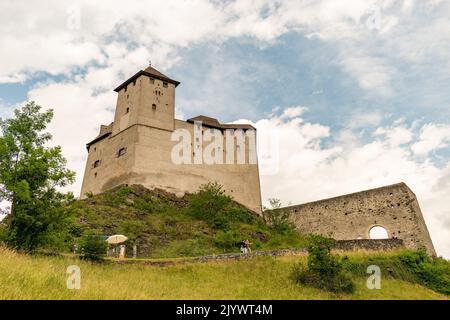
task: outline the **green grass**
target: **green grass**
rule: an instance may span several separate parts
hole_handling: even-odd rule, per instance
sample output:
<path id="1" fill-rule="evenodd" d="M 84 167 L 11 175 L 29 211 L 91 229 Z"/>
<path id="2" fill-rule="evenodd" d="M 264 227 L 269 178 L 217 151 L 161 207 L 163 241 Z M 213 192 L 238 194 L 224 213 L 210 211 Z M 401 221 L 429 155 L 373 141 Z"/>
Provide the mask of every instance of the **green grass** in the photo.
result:
<path id="1" fill-rule="evenodd" d="M 297 247 L 304 247 L 307 242 L 306 238 L 294 231 L 290 232 L 279 232 L 269 227 L 262 218 L 235 204 L 228 217 L 226 230 L 216 228 L 209 222 L 188 212 L 189 195 L 179 199 L 175 195 L 159 190 L 148 190 L 139 186 L 129 186 L 116 189 L 87 199 L 74 202 L 71 206 L 78 218 L 79 234 L 85 229 L 94 230 L 107 235 L 121 233 L 130 238 L 127 244 L 127 252 L 131 254 L 133 241 L 137 244 L 139 257 L 160 258 L 166 258 L 205 255 L 239 251 L 238 243 L 243 240 L 248 239 L 253 243 L 252 250 L 262 250 Z M 227 232 L 231 239 L 232 244 L 224 248 L 223 232 Z"/>
<path id="2" fill-rule="evenodd" d="M 348 295 L 343 294 L 339 295 L 295 284 L 290 278 L 293 264 L 300 261 L 306 263 L 306 256 L 271 258 L 257 258 L 249 260 L 202 263 L 181 263 L 166 267 L 139 265 L 122 265 L 111 263 L 98 265 L 65 257 L 50 257 L 22 255 L 0 247 L 0 299 L 446 299 L 447 297 L 419 285 L 387 277 L 383 277 L 381 290 L 370 290 L 366 288 L 366 277 L 355 275 L 356 290 L 354 294 Z M 74 264 L 81 268 L 81 290 L 66 289 L 66 267 Z M 361 262 L 368 261 L 369 254 L 348 254 L 349 260 Z"/>

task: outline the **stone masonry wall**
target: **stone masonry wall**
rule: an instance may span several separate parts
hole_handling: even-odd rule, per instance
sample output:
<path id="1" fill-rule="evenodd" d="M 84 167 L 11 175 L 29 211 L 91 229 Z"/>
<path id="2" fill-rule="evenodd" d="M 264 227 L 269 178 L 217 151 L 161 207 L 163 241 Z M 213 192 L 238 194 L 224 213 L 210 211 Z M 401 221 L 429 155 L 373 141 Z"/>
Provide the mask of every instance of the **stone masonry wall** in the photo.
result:
<path id="1" fill-rule="evenodd" d="M 393 185 L 379 188 L 304 204 L 282 208 L 290 212 L 290 218 L 300 233 L 307 234 L 320 234 L 332 237 L 337 240 L 369 239 L 369 231 L 375 226 L 380 226 L 386 229 L 390 236 L 394 231 L 399 239 L 403 240 L 405 247 L 415 249 L 423 246 L 431 256 L 436 254 L 416 197 L 406 184 L 400 183 Z"/>

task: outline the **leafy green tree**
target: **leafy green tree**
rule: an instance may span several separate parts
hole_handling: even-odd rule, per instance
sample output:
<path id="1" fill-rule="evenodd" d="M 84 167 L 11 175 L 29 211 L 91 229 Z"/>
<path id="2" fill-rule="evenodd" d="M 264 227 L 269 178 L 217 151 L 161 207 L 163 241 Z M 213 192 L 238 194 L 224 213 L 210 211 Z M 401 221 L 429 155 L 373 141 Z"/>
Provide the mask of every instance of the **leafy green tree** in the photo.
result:
<path id="1" fill-rule="evenodd" d="M 103 256 L 105 255 L 108 246 L 106 241 L 101 236 L 96 233 L 92 231 L 88 231 L 88 232 L 84 234 L 81 240 L 81 258 L 95 262 L 99 262 L 103 261 Z"/>
<path id="2" fill-rule="evenodd" d="M 14 117 L 4 120 L 0 118 L 0 127 L 2 134 L 0 138 L 0 201 L 5 200 L 11 202 L 11 208 L 8 226 L 7 237 L 9 244 L 15 248 L 32 252 L 38 248 L 60 246 L 67 237 L 67 233 L 72 217 L 65 208 L 66 203 L 73 201 L 73 195 L 65 195 L 56 189 L 73 183 L 76 174 L 66 168 L 66 159 L 62 156 L 60 146 L 52 147 L 46 146 L 52 137 L 49 133 L 44 132 L 53 117 L 52 109 L 41 113 L 41 107 L 33 102 L 29 102 L 23 107 L 14 111 Z"/>

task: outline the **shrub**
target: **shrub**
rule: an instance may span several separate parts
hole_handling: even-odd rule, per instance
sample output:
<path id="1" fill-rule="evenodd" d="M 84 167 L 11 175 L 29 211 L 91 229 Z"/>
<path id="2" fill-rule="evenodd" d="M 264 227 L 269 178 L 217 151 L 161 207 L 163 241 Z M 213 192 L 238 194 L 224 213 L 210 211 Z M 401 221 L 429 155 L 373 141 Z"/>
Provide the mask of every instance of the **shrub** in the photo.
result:
<path id="1" fill-rule="evenodd" d="M 282 234 L 287 233 L 291 233 L 295 230 L 293 226 L 289 220 L 289 212 L 281 208 L 282 205 L 280 200 L 271 198 L 269 202 L 271 206 L 271 210 L 266 208 L 263 212 L 263 217 L 266 223 L 270 226 L 277 232 Z"/>
<path id="2" fill-rule="evenodd" d="M 450 263 L 442 258 L 434 258 L 429 257 L 424 249 L 422 249 L 415 251 L 407 251 L 398 255 L 397 258 L 416 278 L 417 282 L 434 290 L 445 294 L 450 295 Z"/>
<path id="3" fill-rule="evenodd" d="M 202 185 L 197 193 L 191 195 L 188 200 L 188 204 L 186 209 L 188 213 L 195 218 L 203 220 L 207 222 L 209 226 L 217 230 L 229 230 L 231 221 L 248 223 L 251 222 L 255 219 L 247 209 L 242 208 L 235 204 L 230 196 L 226 195 L 221 185 L 216 182 Z"/>
<path id="4" fill-rule="evenodd" d="M 240 236 L 234 231 L 219 231 L 216 236 L 215 238 L 215 242 L 217 246 L 223 248 L 224 251 L 229 251 L 236 247 L 237 245 L 240 241 Z"/>
<path id="5" fill-rule="evenodd" d="M 102 261 L 107 249 L 107 244 L 105 240 L 99 235 L 93 232 L 88 232 L 82 237 L 81 242 L 81 254 L 80 258 L 96 262 Z"/>
<path id="6" fill-rule="evenodd" d="M 309 253 L 306 267 L 300 264 L 294 265 L 292 276 L 295 282 L 338 293 L 352 293 L 354 290 L 354 284 L 349 276 L 344 273 L 343 270 L 342 264 L 338 257 L 331 254 L 331 249 L 334 245 L 334 240 L 320 236 L 315 235 L 311 236 L 308 248 L 308 253 Z"/>

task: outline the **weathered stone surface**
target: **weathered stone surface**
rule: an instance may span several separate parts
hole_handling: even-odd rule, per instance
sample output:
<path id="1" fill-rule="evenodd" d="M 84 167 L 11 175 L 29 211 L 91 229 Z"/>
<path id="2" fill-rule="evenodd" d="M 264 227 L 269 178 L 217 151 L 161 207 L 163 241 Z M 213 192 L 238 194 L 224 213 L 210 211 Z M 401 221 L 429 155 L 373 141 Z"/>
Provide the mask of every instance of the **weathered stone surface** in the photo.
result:
<path id="1" fill-rule="evenodd" d="M 337 240 L 369 239 L 369 230 L 375 226 L 380 226 L 386 229 L 389 235 L 395 232 L 396 236 L 403 240 L 405 247 L 415 249 L 423 246 L 431 256 L 436 254 L 415 194 L 403 183 L 397 184 L 314 202 L 282 208 L 290 212 L 290 218 L 300 233 L 307 234 L 320 234 L 332 237 Z"/>
<path id="2" fill-rule="evenodd" d="M 403 239 L 357 239 L 355 240 L 341 240 L 336 242 L 334 249 L 337 250 L 349 251 L 356 250 L 366 250 L 383 251 L 387 251 L 404 247 Z"/>

